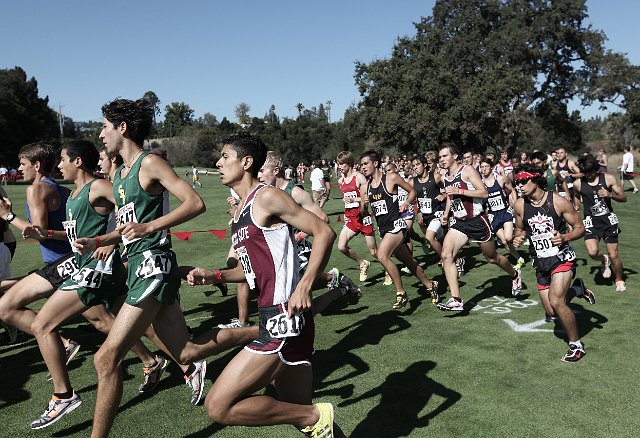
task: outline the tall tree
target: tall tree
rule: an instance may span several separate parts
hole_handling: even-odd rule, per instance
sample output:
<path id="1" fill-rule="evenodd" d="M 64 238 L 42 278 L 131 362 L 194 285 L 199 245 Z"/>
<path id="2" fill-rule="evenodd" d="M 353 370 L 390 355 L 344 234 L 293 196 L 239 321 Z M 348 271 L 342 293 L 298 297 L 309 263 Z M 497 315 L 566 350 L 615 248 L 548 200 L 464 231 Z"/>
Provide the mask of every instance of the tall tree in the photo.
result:
<path id="1" fill-rule="evenodd" d="M 186 126 L 191 126 L 193 122 L 193 118 L 194 112 L 189 105 L 183 102 L 173 102 L 165 107 L 165 118 L 163 126 L 164 135 L 170 137 L 180 135 Z"/>
<path id="2" fill-rule="evenodd" d="M 154 113 L 154 126 L 158 125 L 157 124 L 156 116 L 160 116 L 160 100 L 154 91 L 148 91 L 144 93 L 143 98 L 149 102 L 153 107 Z"/>
<path id="3" fill-rule="evenodd" d="M 48 105 L 48 97 L 39 97 L 37 80 L 33 77 L 28 79 L 25 71 L 19 67 L 11 69 L 0 69 L 0 162 L 15 165 L 18 161 L 17 156 L 19 149 L 24 145 L 36 141 L 50 141 L 59 138 L 59 132 L 56 114 Z"/>
<path id="4" fill-rule="evenodd" d="M 236 106 L 235 111 L 236 118 L 239 124 L 243 126 L 247 125 L 251 122 L 251 118 L 249 114 L 250 107 L 247 103 L 243 102 Z"/>

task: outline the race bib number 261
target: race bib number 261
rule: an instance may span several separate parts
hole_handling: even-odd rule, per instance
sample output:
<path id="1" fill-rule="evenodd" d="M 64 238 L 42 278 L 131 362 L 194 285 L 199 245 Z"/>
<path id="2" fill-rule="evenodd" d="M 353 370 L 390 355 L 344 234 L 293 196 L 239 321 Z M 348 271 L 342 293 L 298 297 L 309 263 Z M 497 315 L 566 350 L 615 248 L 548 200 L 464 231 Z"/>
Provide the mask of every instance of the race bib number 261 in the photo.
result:
<path id="1" fill-rule="evenodd" d="M 301 315 L 293 315 L 290 319 L 285 312 L 268 319 L 266 324 L 266 328 L 270 335 L 275 338 L 282 338 L 299 336 L 304 325 L 304 317 Z"/>

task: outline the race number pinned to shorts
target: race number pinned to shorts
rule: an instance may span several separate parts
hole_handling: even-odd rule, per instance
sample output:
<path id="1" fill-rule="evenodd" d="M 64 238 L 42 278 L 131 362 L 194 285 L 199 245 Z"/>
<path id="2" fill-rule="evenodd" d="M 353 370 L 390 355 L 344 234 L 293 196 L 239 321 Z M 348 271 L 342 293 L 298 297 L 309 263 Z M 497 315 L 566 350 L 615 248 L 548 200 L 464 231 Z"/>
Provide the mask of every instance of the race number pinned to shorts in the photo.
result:
<path id="1" fill-rule="evenodd" d="M 79 287 L 93 288 L 95 289 L 100 287 L 103 275 L 102 273 L 89 268 L 81 268 L 78 272 L 74 274 L 71 278 Z"/>
<path id="2" fill-rule="evenodd" d="M 376 216 L 385 215 L 383 214 L 388 214 L 388 209 L 386 203 L 386 202 L 383 198 L 383 200 L 376 201 L 370 204 L 375 215 Z"/>
<path id="3" fill-rule="evenodd" d="M 64 228 L 69 242 L 71 246 L 72 251 L 79 254 L 79 250 L 72 244 L 77 240 L 76 224 L 76 220 L 70 220 L 68 221 L 63 221 L 62 224 Z"/>
<path id="4" fill-rule="evenodd" d="M 135 210 L 135 206 L 133 202 L 131 202 L 124 205 L 118 209 L 117 217 L 117 221 L 118 225 L 120 225 L 132 222 L 135 223 L 139 223 Z M 140 237 L 130 240 L 123 236 L 122 237 L 122 241 L 125 246 L 133 242 L 137 241 L 141 239 Z"/>
<path id="5" fill-rule="evenodd" d="M 72 256 L 58 264 L 56 267 L 58 274 L 61 278 L 67 278 L 75 274 L 79 270 L 79 266 L 74 256 Z"/>
<path id="6" fill-rule="evenodd" d="M 488 203 L 491 211 L 495 212 L 498 211 L 505 209 L 505 204 L 504 206 L 503 200 L 500 194 L 501 193 L 496 193 L 496 195 L 488 198 Z"/>
<path id="7" fill-rule="evenodd" d="M 171 271 L 172 263 L 170 258 L 163 254 L 152 254 L 146 258 L 138 267 L 136 271 L 136 276 L 139 278 L 150 278 L 159 275 L 167 274 Z"/>
<path id="8" fill-rule="evenodd" d="M 294 315 L 290 319 L 286 313 L 282 313 L 268 319 L 266 325 L 266 329 L 273 338 L 282 338 L 299 336 L 304 326 L 304 319 L 303 315 Z"/>
<path id="9" fill-rule="evenodd" d="M 430 198 L 418 198 L 418 201 L 420 212 L 424 214 L 432 214 L 433 212 L 432 199 Z"/>
<path id="10" fill-rule="evenodd" d="M 568 245 L 566 245 L 559 251 L 558 258 L 563 261 L 571 261 L 575 260 L 577 256 L 576 255 L 575 251 L 572 246 Z"/>
<path id="11" fill-rule="evenodd" d="M 408 228 L 404 219 L 401 218 L 394 221 L 394 230 L 400 230 Z"/>
<path id="12" fill-rule="evenodd" d="M 362 218 L 362 222 L 364 226 L 368 226 L 372 225 L 373 221 L 372 217 L 371 215 L 367 215 Z"/>
<path id="13" fill-rule="evenodd" d="M 583 221 L 583 222 L 585 229 L 589 229 L 593 227 L 593 224 L 591 216 L 586 216 Z"/>
<path id="14" fill-rule="evenodd" d="M 616 214 L 615 213 L 611 213 L 608 217 L 609 221 L 611 225 L 614 225 L 618 224 L 618 219 Z"/>
<path id="15" fill-rule="evenodd" d="M 254 271 L 247 251 L 245 246 L 238 246 L 235 250 L 244 272 L 246 280 L 251 290 L 256 288 L 256 276 Z"/>
<path id="16" fill-rule="evenodd" d="M 532 235 L 530 238 L 533 246 L 536 252 L 537 257 L 542 258 L 546 258 L 556 256 L 560 249 L 556 246 L 554 246 L 551 240 L 555 234 L 551 233 L 542 233 L 540 234 Z"/>
<path id="17" fill-rule="evenodd" d="M 454 217 L 459 218 L 464 218 L 467 214 L 466 210 L 463 204 L 462 199 L 458 198 L 455 198 L 451 200 L 451 210 L 453 213 Z"/>

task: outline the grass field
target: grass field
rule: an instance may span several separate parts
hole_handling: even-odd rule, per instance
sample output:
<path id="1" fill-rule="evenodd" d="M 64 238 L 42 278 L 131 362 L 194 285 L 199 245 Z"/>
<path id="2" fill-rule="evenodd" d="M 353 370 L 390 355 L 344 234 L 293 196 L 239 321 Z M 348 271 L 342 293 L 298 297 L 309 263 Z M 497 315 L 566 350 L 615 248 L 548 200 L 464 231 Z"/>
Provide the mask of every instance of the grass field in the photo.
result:
<path id="1" fill-rule="evenodd" d="M 525 289 L 518 299 L 510 297 L 510 281 L 498 268 L 485 264 L 476 246 L 465 247 L 468 271 L 461 279 L 461 291 L 469 310 L 459 314 L 439 312 L 410 276 L 403 277 L 411 299 L 409 307 L 399 311 L 391 310 L 395 290 L 382 285 L 383 271 L 379 264 L 373 264 L 361 301 L 342 299 L 316 319 L 315 399 L 334 403 L 337 419 L 343 430 L 352 437 L 504 436 L 611 437 L 638 436 L 640 428 L 640 394 L 637 380 L 640 316 L 637 308 L 640 233 L 636 235 L 640 195 L 628 193 L 629 203 L 614 205 L 623 229 L 620 253 L 625 265 L 628 291 L 622 294 L 600 277 L 597 264 L 588 258 L 581 240 L 574 244 L 578 254 L 578 273 L 598 297 L 594 307 L 581 300 L 573 302 L 588 356 L 574 365 L 559 361 L 567 346 L 560 326 L 549 323 L 534 324 L 544 319 L 530 264 L 523 270 Z M 40 431 L 29 431 L 29 423 L 43 412 L 53 388 L 45 379 L 46 369 L 34 340 L 0 349 L 0 369 L 3 380 L 0 394 L 1 436 L 88 436 L 96 391 L 96 376 L 91 359 L 104 337 L 87 330 L 84 321 L 74 320 L 61 331 L 83 346 L 69 366 L 72 384 L 85 401 L 81 407 L 51 427 Z M 126 360 L 124 395 L 112 433 L 113 437 L 209 437 L 293 437 L 301 435 L 291 427 L 221 427 L 210 420 L 202 407 L 190 406 L 188 390 L 176 365 L 169 366 L 155 394 L 142 395 L 137 392 L 143 369 L 131 353 Z M 236 316 L 234 287 L 228 297 L 204 295 L 209 288 L 189 289 L 185 284 L 180 290 L 184 312 L 189 325 L 198 333 Z M 188 241 L 173 240 L 179 263 L 222 268 L 230 244 L 229 235 L 223 242 L 210 233 L 197 233 Z M 227 190 L 214 175 L 202 176 L 204 188 L 199 190 L 208 207 L 207 213 L 173 231 L 226 229 Z M 21 241 L 12 267 L 14 275 L 21 275 L 42 264 L 37 244 Z M 354 263 L 334 249 L 330 262 L 357 281 L 358 272 Z M 334 189 L 326 209 L 337 232 L 341 229 L 339 191 Z M 209 358 L 208 379 L 213 382 L 233 352 Z M 443 283 L 434 255 L 425 256 L 417 245 L 416 258 L 427 263 L 426 272 Z M 24 186 L 8 186 L 17 213 L 24 218 Z M 367 253 L 363 239 L 355 238 L 352 246 L 361 254 Z M 257 321 L 254 306 L 251 321 Z"/>

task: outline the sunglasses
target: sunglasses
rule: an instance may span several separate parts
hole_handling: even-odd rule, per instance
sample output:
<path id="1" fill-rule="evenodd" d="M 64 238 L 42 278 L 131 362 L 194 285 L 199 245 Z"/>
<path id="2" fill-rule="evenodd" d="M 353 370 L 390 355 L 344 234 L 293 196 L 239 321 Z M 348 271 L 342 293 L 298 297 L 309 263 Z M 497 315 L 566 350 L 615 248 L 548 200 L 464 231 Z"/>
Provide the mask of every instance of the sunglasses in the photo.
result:
<path id="1" fill-rule="evenodd" d="M 527 177 L 523 178 L 521 178 L 515 181 L 515 184 L 518 185 L 524 185 L 528 183 L 533 178 Z"/>

